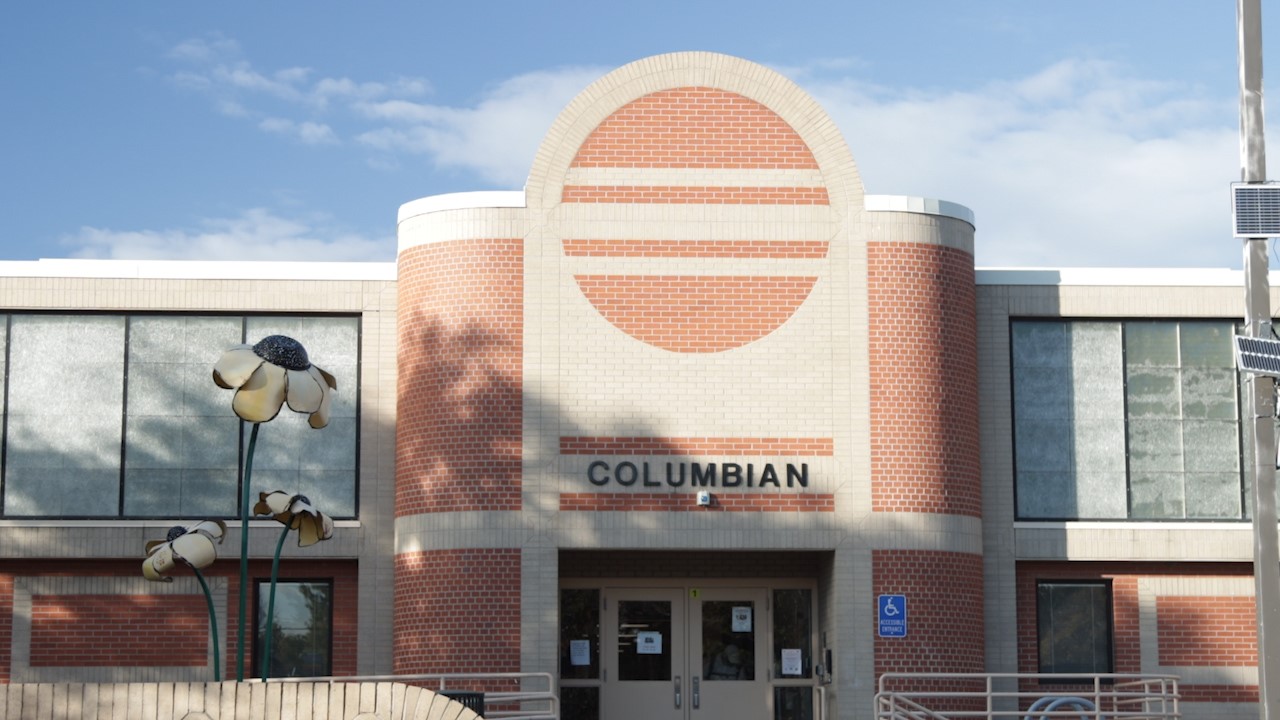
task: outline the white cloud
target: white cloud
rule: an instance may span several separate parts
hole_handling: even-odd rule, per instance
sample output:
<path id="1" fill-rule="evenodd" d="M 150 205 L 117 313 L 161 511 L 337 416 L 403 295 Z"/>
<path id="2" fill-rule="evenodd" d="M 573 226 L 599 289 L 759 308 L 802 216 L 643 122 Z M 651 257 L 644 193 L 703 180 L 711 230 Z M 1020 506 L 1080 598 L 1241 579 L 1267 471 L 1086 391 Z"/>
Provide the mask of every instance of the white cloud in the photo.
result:
<path id="1" fill-rule="evenodd" d="M 283 218 L 265 209 L 258 208 L 245 211 L 238 217 L 204 219 L 196 229 L 180 229 L 123 231 L 83 226 L 76 234 L 62 238 L 62 244 L 71 249 L 70 255 L 77 258 L 192 260 L 342 261 L 388 261 L 394 259 L 396 246 L 394 237 L 372 238 L 355 233 L 334 230 L 331 219 L 320 217 L 308 220 Z"/>
<path id="2" fill-rule="evenodd" d="M 400 151 L 428 156 L 439 166 L 473 171 L 487 181 L 505 187 L 521 187 L 526 179 L 537 148 L 553 121 L 569 102 L 587 86 L 607 72 L 607 68 L 572 67 L 524 74 L 505 81 L 494 88 L 473 107 L 451 107 L 395 100 L 357 105 L 368 119 L 387 121 L 388 125 L 369 130 L 357 136 L 357 140 L 375 149 L 391 152 Z"/>
<path id="3" fill-rule="evenodd" d="M 322 123 L 306 122 L 299 123 L 285 118 L 270 117 L 260 121 L 259 127 L 265 131 L 290 136 L 307 145 L 332 144 L 338 144 L 338 139 L 332 128 Z"/>
<path id="4" fill-rule="evenodd" d="M 1232 99 L 1205 99 L 1189 88 L 1128 77 L 1122 69 L 1102 62 L 1064 61 L 1016 82 L 991 84 L 959 93 L 890 89 L 847 82 L 811 83 L 808 88 L 844 131 L 868 193 L 920 195 L 958 202 L 974 210 L 977 224 L 976 253 L 979 265 L 1138 266 L 1239 266 L 1239 243 L 1230 239 L 1226 187 L 1238 174 Z"/>
<path id="5" fill-rule="evenodd" d="M 1197 87 L 1133 76 L 1125 67 L 1093 60 L 1068 59 L 1022 77 L 957 90 L 878 86 L 857 79 L 866 72 L 861 64 L 834 58 L 787 70 L 831 115 L 844 134 L 869 193 L 917 195 L 959 202 L 975 211 L 978 228 L 975 252 L 980 265 L 1142 265 L 1239 266 L 1239 246 L 1227 233 L 1227 184 L 1238 175 L 1235 97 L 1208 97 Z M 464 171 L 498 187 L 521 187 L 537 148 L 554 119 L 575 96 L 611 68 L 570 67 L 527 73 L 500 82 L 469 105 L 423 102 L 428 82 L 407 77 L 375 83 L 346 77 L 322 77 L 302 67 L 260 73 L 241 58 L 234 42 L 215 38 L 184 43 L 170 54 L 196 67 L 174 76 L 181 85 L 216 97 L 223 113 L 253 119 L 261 129 L 312 144 L 335 143 L 339 135 L 353 138 L 370 153 L 364 164 L 372 169 L 402 168 L 415 156 L 437 167 Z"/>
<path id="6" fill-rule="evenodd" d="M 258 121 L 256 126 L 267 132 L 290 135 L 310 144 L 329 144 L 338 136 L 332 124 L 345 117 L 362 116 L 355 108 L 356 104 L 420 97 L 430 89 L 425 79 L 397 77 L 385 82 L 362 82 L 343 77 L 322 77 L 312 68 L 296 66 L 267 71 L 256 68 L 244 58 L 238 44 L 217 35 L 186 40 L 170 50 L 167 57 L 182 65 L 168 76 L 175 85 L 209 97 L 217 110 L 224 115 Z"/>

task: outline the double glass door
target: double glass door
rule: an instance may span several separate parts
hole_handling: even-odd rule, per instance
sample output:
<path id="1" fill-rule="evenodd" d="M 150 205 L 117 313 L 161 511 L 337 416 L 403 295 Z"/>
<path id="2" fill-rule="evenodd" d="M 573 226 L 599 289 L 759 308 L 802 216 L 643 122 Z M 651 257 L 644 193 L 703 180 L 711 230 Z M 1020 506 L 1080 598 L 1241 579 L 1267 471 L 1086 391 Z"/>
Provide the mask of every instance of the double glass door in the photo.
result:
<path id="1" fill-rule="evenodd" d="M 700 588 L 605 588 L 601 642 L 601 657 L 604 672 L 600 696 L 602 716 L 611 720 L 691 720 L 704 719 L 765 720 L 772 717 L 770 690 L 768 592 L 765 588 Z"/>

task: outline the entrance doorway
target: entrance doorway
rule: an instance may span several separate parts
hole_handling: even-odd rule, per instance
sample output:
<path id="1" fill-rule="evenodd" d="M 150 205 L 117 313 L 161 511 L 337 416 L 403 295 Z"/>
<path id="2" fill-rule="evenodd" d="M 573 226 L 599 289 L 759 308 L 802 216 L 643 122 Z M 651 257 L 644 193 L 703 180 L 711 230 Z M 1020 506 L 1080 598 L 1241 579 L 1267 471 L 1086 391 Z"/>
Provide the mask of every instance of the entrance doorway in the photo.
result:
<path id="1" fill-rule="evenodd" d="M 812 589 L 768 587 L 749 581 L 741 584 L 726 582 L 709 585 L 632 586 L 601 583 L 600 588 L 563 588 L 561 611 L 562 664 L 561 671 L 564 720 L 811 720 L 813 691 Z M 598 597 L 598 622 L 592 623 L 589 616 Z M 598 627 L 598 635 L 590 637 L 590 626 Z"/>

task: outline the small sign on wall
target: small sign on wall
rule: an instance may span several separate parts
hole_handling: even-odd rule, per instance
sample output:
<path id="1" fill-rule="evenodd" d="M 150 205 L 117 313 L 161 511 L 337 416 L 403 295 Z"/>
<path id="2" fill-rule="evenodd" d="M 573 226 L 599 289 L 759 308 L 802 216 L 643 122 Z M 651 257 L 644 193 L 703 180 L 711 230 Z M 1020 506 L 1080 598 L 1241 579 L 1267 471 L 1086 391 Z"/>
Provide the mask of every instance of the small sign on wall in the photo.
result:
<path id="1" fill-rule="evenodd" d="M 662 633 L 654 631 L 640 631 L 636 637 L 636 650 L 637 654 L 651 654 L 658 655 L 662 654 Z"/>
<path id="2" fill-rule="evenodd" d="M 907 607 L 905 595 L 879 595 L 878 600 L 878 636 L 887 638 L 907 636 Z"/>

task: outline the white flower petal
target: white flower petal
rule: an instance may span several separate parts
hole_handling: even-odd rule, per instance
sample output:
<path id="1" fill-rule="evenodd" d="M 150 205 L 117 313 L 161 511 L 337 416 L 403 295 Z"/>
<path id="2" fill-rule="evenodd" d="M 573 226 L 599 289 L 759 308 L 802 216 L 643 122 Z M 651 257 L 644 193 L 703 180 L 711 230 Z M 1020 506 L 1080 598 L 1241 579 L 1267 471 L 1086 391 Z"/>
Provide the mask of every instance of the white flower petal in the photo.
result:
<path id="1" fill-rule="evenodd" d="M 268 493 L 260 493 L 260 499 L 253 509 L 255 515 L 272 515 L 277 520 L 286 524 L 291 516 L 289 512 L 292 495 L 281 491 L 275 491 Z"/>
<path id="2" fill-rule="evenodd" d="M 311 414 L 308 420 L 310 427 L 317 429 L 326 427 L 329 421 L 329 417 L 331 404 L 331 394 L 324 391 L 319 408 Z"/>
<path id="3" fill-rule="evenodd" d="M 220 543 L 221 543 L 225 535 L 226 530 L 226 526 L 225 522 L 218 520 L 200 521 L 188 528 L 187 532 L 194 533 L 200 533 Z"/>
<path id="4" fill-rule="evenodd" d="M 176 559 L 169 543 L 165 543 L 155 549 L 143 562 L 143 573 L 146 580 L 155 581 L 171 582 L 173 579 L 162 577 L 176 566 Z"/>
<path id="5" fill-rule="evenodd" d="M 316 377 L 307 371 L 287 370 L 287 400 L 288 406 L 292 411 L 302 413 L 311 413 L 317 411 L 321 404 L 325 390 Z"/>
<path id="6" fill-rule="evenodd" d="M 329 388 L 335 391 L 338 389 L 335 377 L 317 366 L 313 365 L 308 369 L 318 374 L 317 381 L 328 385 Z"/>
<path id="7" fill-rule="evenodd" d="M 172 541 L 171 545 L 173 553 L 192 566 L 198 568 L 209 567 L 216 559 L 216 547 L 210 538 L 201 533 L 188 533 Z"/>
<path id="8" fill-rule="evenodd" d="M 294 525 L 299 531 L 299 547 L 306 547 L 314 544 L 322 540 L 327 540 L 333 536 L 333 524 L 331 519 L 322 513 L 315 514 L 301 515 L 295 516 Z"/>
<path id="9" fill-rule="evenodd" d="M 285 384 L 286 372 L 284 368 L 264 362 L 258 368 L 240 388 L 233 397 L 233 409 L 238 417 L 248 422 L 259 423 L 270 421 L 278 414 L 285 398 L 286 389 Z"/>
<path id="10" fill-rule="evenodd" d="M 216 384 L 225 389 L 233 389 L 241 387 L 265 360 L 254 353 L 251 345 L 238 345 L 224 352 L 215 365 L 213 371 L 213 379 Z"/>

